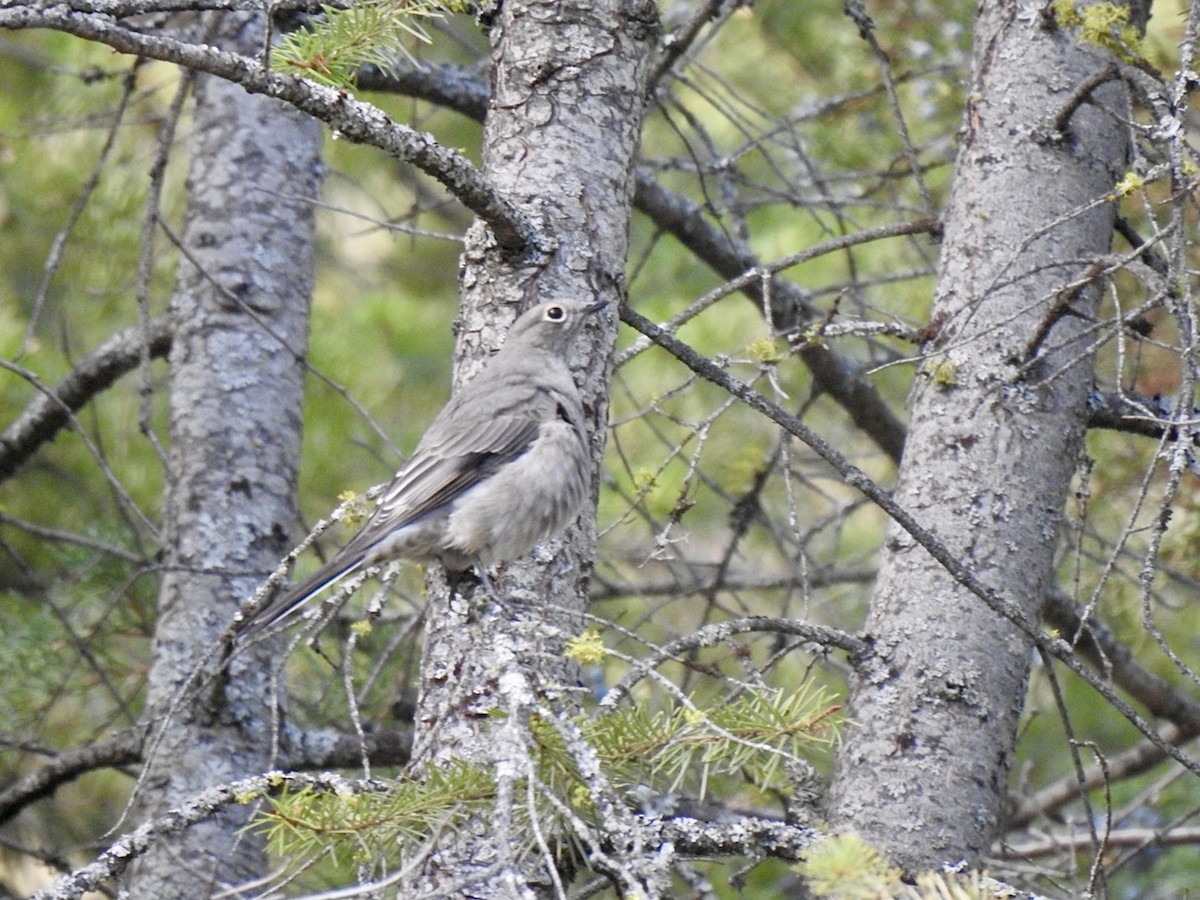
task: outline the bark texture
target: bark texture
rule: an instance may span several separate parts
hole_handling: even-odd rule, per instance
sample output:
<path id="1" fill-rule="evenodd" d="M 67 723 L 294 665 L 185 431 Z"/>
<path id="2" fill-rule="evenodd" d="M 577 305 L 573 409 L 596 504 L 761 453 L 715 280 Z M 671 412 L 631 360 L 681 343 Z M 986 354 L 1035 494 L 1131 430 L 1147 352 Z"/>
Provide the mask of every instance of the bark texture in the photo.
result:
<path id="1" fill-rule="evenodd" d="M 319 183 L 320 126 L 276 101 L 253 97 L 224 80 L 201 76 L 197 83 L 184 249 L 170 310 L 175 334 L 170 355 L 170 448 L 164 524 L 165 568 L 147 702 L 148 760 L 141 784 L 137 822 L 164 812 L 185 796 L 269 768 L 271 747 L 270 666 L 262 648 L 238 651 L 225 678 L 213 678 L 212 648 L 240 605 L 287 551 L 290 524 L 294 521 L 305 341 L 312 284 L 313 206 Z M 133 870 L 128 887 L 131 898 L 193 898 L 209 896 L 217 885 L 261 876 L 265 862 L 261 839 L 239 831 L 251 811 L 247 806 L 196 825 L 176 840 L 154 846 Z M 236 16 L 224 27 L 223 41 L 249 53 L 261 43 L 261 17 Z"/>
<path id="2" fill-rule="evenodd" d="M 597 464 L 603 448 L 611 351 L 623 289 L 635 159 L 642 121 L 649 56 L 657 28 L 654 4 L 635 0 L 548 2 L 504 2 L 492 26 L 492 90 L 484 134 L 484 171 L 490 182 L 543 230 L 549 239 L 519 260 L 506 253 L 479 222 L 471 230 L 462 261 L 458 380 L 471 375 L 520 310 L 537 299 L 606 297 L 610 305 L 580 339 L 572 365 L 582 389 Z M 528 731 L 523 727 L 532 708 L 572 703 L 578 676 L 562 652 L 566 640 L 581 629 L 587 575 L 594 548 L 594 502 L 564 538 L 547 542 L 526 561 L 508 565 L 495 584 L 504 601 L 495 603 L 483 589 L 456 595 L 435 588 L 428 613 L 414 759 L 419 766 L 466 758 L 495 771 L 502 782 L 526 774 Z M 461 896 L 510 896 L 524 884 L 545 884 L 546 871 L 517 874 L 513 855 L 529 838 L 510 830 L 512 813 L 500 800 L 494 817 L 480 818 L 454 836 L 443 834 L 420 888 L 432 890 L 478 878 Z M 508 714 L 502 723 L 488 715 L 499 708 Z"/>
<path id="3" fill-rule="evenodd" d="M 1086 422 L 1086 398 L 1092 384 L 1092 354 L 1087 335 L 1099 298 L 1095 261 L 1109 250 L 1115 208 L 1104 200 L 1127 165 L 1126 98 L 1120 82 L 1105 82 L 1071 114 L 1066 132 L 1054 136 L 1054 122 L 1080 84 L 1112 61 L 1036 15 L 1022 15 L 1019 3 L 990 1 L 981 4 L 974 44 L 973 78 L 948 215 L 926 362 L 910 397 L 911 424 L 895 497 L 985 581 L 1035 619 L 1053 577 L 1056 535 Z M 906 533 L 891 528 L 867 626 L 876 650 L 854 687 L 848 729 L 832 787 L 829 815 L 840 830 L 855 830 L 910 871 L 964 859 L 978 865 L 998 831 L 1031 652 L 1023 635 L 950 578 Z"/>

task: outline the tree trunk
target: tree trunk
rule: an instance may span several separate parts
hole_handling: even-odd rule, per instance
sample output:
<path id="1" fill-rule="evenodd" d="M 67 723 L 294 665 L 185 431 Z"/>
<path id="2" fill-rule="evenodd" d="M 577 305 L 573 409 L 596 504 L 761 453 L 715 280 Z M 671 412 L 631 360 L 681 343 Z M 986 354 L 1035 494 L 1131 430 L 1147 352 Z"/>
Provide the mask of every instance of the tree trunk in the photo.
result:
<path id="1" fill-rule="evenodd" d="M 1103 200 L 1120 178 L 1127 160 L 1126 95 L 1120 81 L 1104 82 L 1072 113 L 1062 136 L 1053 135 L 1055 121 L 1081 83 L 1111 63 L 1101 52 L 1080 44 L 1073 33 L 1022 16 L 1013 2 L 984 2 L 977 20 L 971 90 L 948 215 L 925 365 L 910 398 L 911 423 L 895 497 L 989 584 L 1034 619 L 1054 576 L 1055 540 L 1084 430 L 1093 359 L 1089 335 L 1100 295 L 1094 264 L 1110 247 L 1115 206 Z M 831 789 L 830 814 L 838 829 L 856 831 L 910 871 L 962 859 L 978 864 L 998 832 L 1030 660 L 1030 642 L 954 580 L 902 530 L 891 528 L 867 625 L 877 653 L 854 687 L 849 717 L 861 726 L 848 729 Z"/>
<path id="2" fill-rule="evenodd" d="M 212 650 L 240 604 L 271 571 L 288 548 L 290 526 L 294 521 L 305 347 L 313 263 L 313 204 L 319 185 L 321 131 L 315 122 L 275 101 L 252 96 L 229 82 L 203 75 L 198 79 L 184 249 L 171 306 L 175 335 L 170 356 L 170 446 L 164 528 L 165 566 L 146 712 L 150 757 L 140 785 L 137 821 L 162 813 L 187 795 L 270 768 L 272 666 L 263 648 L 238 651 L 225 678 L 213 679 Z M 194 898 L 208 896 L 217 884 L 261 876 L 265 861 L 261 839 L 241 830 L 251 809 L 231 810 L 187 831 L 182 840 L 159 843 L 134 868 L 129 888 L 133 898 Z M 261 45 L 262 17 L 234 16 L 224 38 L 246 53 Z M 199 667 L 208 669 L 203 679 L 192 679 Z"/>
<path id="3" fill-rule="evenodd" d="M 458 379 L 469 377 L 499 340 L 499 328 L 532 302 L 558 297 L 608 299 L 610 306 L 589 330 L 573 366 L 583 391 L 597 465 L 604 445 L 610 357 L 623 290 L 635 158 L 643 116 L 646 74 L 656 28 L 654 5 L 636 0 L 505 2 L 492 26 L 492 92 L 484 134 L 484 171 L 490 182 L 540 224 L 553 241 L 520 260 L 506 259 L 479 222 L 469 233 L 462 264 Z M 576 526 L 494 580 L 503 603 L 491 602 L 482 588 L 466 598 L 435 589 L 428 610 L 414 761 L 419 766 L 466 758 L 510 778 L 528 759 L 528 732 L 522 727 L 531 709 L 542 704 L 573 707 L 578 674 L 562 654 L 566 640 L 581 630 L 587 579 L 594 548 L 594 503 Z M 514 877 L 513 854 L 529 837 L 505 830 L 512 816 L 500 803 L 494 817 L 480 818 L 454 835 L 442 834 L 421 886 L 428 891 L 478 873 L 480 880 L 464 896 L 511 896 L 518 883 L 544 884 L 548 874 L 526 868 Z M 484 715 L 499 708 L 510 715 L 502 724 Z"/>

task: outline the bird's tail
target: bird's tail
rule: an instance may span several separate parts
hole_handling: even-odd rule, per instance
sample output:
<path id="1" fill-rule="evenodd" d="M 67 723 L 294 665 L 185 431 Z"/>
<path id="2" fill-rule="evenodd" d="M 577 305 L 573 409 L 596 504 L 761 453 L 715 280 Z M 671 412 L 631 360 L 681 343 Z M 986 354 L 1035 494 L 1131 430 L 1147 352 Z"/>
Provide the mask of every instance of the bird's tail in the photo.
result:
<path id="1" fill-rule="evenodd" d="M 242 639 L 251 638 L 271 626 L 294 614 L 315 596 L 357 570 L 363 565 L 365 553 L 348 557 L 339 554 L 306 579 L 271 600 L 267 604 L 244 620 L 237 631 Z"/>

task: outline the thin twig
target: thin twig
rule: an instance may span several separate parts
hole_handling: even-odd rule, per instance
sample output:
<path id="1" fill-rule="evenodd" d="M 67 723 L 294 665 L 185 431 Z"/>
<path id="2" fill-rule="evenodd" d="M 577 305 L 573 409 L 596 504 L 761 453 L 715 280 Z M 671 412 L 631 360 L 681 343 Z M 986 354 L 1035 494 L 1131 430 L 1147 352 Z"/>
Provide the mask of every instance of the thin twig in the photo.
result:
<path id="1" fill-rule="evenodd" d="M 120 52 L 166 61 L 229 80 L 251 93 L 277 98 L 329 125 L 342 139 L 377 147 L 399 160 L 413 164 L 437 180 L 490 227 L 500 249 L 512 258 L 530 260 L 548 254 L 553 248 L 553 240 L 540 232 L 516 206 L 500 194 L 464 155 L 439 143 L 433 136 L 397 123 L 376 106 L 357 100 L 350 94 L 293 76 L 267 71 L 258 61 L 209 46 L 189 43 L 164 36 L 146 34 L 118 25 L 105 16 L 82 11 L 67 3 L 0 7 L 0 27 L 13 29 L 48 28 L 105 44 Z"/>
<path id="2" fill-rule="evenodd" d="M 820 455 L 842 478 L 846 484 L 862 492 L 901 527 L 937 561 L 953 579 L 1010 622 L 1036 646 L 1044 649 L 1079 676 L 1159 749 L 1195 774 L 1200 775 L 1200 762 L 1163 740 L 1149 722 L 1116 693 L 1108 683 L 1093 673 L 1077 658 L 1073 647 L 1064 640 L 1046 635 L 1018 606 L 984 583 L 934 535 L 893 499 L 889 493 L 800 420 L 749 387 L 704 356 L 667 333 L 633 310 L 623 306 L 621 320 L 648 336 L 700 376 L 729 392 L 788 431 Z"/>

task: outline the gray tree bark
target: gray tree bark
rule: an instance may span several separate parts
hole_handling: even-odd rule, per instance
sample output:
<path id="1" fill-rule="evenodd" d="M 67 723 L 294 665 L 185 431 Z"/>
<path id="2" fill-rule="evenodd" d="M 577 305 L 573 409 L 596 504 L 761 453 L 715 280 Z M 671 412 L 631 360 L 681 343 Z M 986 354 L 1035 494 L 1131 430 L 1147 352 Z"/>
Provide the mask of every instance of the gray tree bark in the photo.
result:
<path id="1" fill-rule="evenodd" d="M 515 2 L 504 2 L 492 27 L 492 91 L 484 133 L 484 172 L 493 185 L 539 224 L 550 240 L 521 259 L 507 257 L 479 222 L 471 229 L 462 261 L 458 380 L 472 374 L 518 312 L 531 302 L 559 297 L 606 298 L 610 305 L 589 331 L 572 364 L 583 391 L 597 467 L 604 443 L 611 350 L 623 292 L 635 159 L 641 129 L 649 57 L 658 28 L 654 4 L 640 0 L 588 0 Z M 495 583 L 503 602 L 493 602 L 482 587 L 466 596 L 448 593 L 443 584 L 432 592 L 426 625 L 414 761 L 418 768 L 464 758 L 499 773 L 501 779 L 524 776 L 528 753 L 527 717 L 534 707 L 573 709 L 578 673 L 562 653 L 566 640 L 581 630 L 587 579 L 594 548 L 594 503 L 565 537 L 546 543 L 530 560 L 508 566 Z M 475 880 L 461 895 L 475 897 L 514 896 L 530 885 L 544 887 L 550 874 L 539 863 L 521 864 L 513 856 L 530 838 L 512 829 L 512 812 L 500 800 L 494 817 L 480 818 L 454 835 L 442 835 L 419 885 L 424 891 Z M 498 708 L 509 714 L 502 722 L 487 715 Z"/>
<path id="2" fill-rule="evenodd" d="M 1109 250 L 1115 209 L 1103 199 L 1121 177 L 1127 160 L 1126 95 L 1120 81 L 1102 83 L 1070 115 L 1062 135 L 1054 135 L 1055 122 L 1081 84 L 1113 60 L 1013 3 L 987 0 L 977 16 L 971 91 L 955 173 L 924 369 L 910 396 L 911 424 L 895 497 L 991 586 L 1035 619 L 1054 574 L 1055 540 L 1083 433 L 1094 359 L 1087 335 L 1099 302 L 1096 261 Z M 839 755 L 828 806 L 836 828 L 856 831 L 908 870 L 930 868 L 944 861 L 978 864 L 997 834 L 1030 661 L 1030 644 L 1022 634 L 949 577 L 906 533 L 891 528 L 866 629 L 875 642 L 875 654 L 854 685 L 845 745 Z"/>
<path id="3" fill-rule="evenodd" d="M 183 251 L 171 305 L 174 335 L 169 364 L 170 440 L 163 543 L 166 556 L 146 710 L 148 763 L 138 786 L 137 822 L 163 812 L 182 798 L 270 767 L 270 666 L 264 648 L 239 650 L 225 676 L 216 676 L 213 649 L 244 598 L 268 575 L 288 548 L 290 527 L 295 519 L 295 492 L 301 428 L 301 403 L 313 257 L 313 200 L 318 196 L 321 134 L 317 123 L 278 102 L 252 96 L 227 81 L 202 75 L 197 82 Z M 129 896 L 160 899 L 209 897 L 216 885 L 261 876 L 265 863 L 261 839 L 240 831 L 251 811 L 247 806 L 222 814 L 185 832 L 179 840 L 159 843 L 131 870 Z M 262 43 L 262 17 L 232 16 L 224 41 L 250 53 Z"/>

